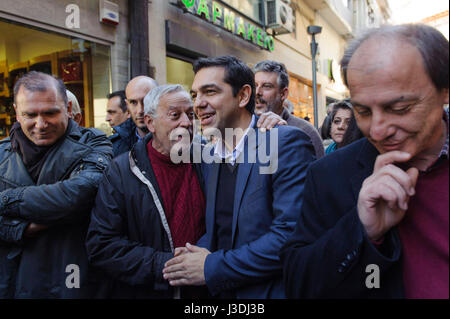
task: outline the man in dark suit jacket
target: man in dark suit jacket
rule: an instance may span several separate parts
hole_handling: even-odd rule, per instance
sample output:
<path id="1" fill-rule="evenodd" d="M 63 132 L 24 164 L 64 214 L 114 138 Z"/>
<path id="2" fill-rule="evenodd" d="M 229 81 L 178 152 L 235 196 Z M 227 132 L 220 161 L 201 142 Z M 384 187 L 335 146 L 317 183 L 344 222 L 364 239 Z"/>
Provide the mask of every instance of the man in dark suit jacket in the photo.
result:
<path id="1" fill-rule="evenodd" d="M 258 132 L 256 125 L 257 118 L 253 115 L 254 107 L 254 74 L 244 63 L 233 57 L 225 57 L 198 60 L 194 65 L 195 77 L 191 92 L 195 101 L 194 107 L 206 135 L 215 133 L 216 143 L 212 148 L 203 150 L 203 169 L 206 186 L 206 234 L 197 244 L 203 248 L 190 245 L 177 251 L 174 259 L 165 264 L 164 276 L 171 285 L 207 285 L 211 294 L 224 298 L 285 298 L 281 268 L 278 253 L 289 235 L 293 232 L 302 201 L 303 186 L 308 166 L 314 160 L 314 149 L 307 135 L 298 129 L 286 126 L 275 128 L 268 132 Z M 228 127 L 234 130 L 235 138 L 227 139 Z M 207 164 L 206 153 L 214 162 Z"/>
<path id="2" fill-rule="evenodd" d="M 438 31 L 425 25 L 403 25 L 373 30 L 349 46 L 341 63 L 346 83 L 349 88 L 357 122 L 365 138 L 314 163 L 309 170 L 305 188 L 304 203 L 295 233 L 282 251 L 287 297 L 295 298 L 449 298 L 449 163 L 448 159 L 449 129 L 448 111 L 442 107 L 449 102 L 449 78 L 448 73 L 449 51 L 448 40 Z M 378 46 L 383 42 L 383 50 Z"/>

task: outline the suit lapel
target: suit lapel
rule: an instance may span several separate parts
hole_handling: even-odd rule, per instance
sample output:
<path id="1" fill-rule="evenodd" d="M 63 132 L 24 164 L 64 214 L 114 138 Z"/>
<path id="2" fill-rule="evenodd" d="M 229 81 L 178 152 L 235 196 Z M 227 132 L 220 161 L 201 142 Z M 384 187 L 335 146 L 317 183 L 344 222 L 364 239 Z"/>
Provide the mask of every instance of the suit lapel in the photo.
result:
<path id="1" fill-rule="evenodd" d="M 358 155 L 358 164 L 361 169 L 357 170 L 351 178 L 351 182 L 354 198 L 356 202 L 363 183 L 366 178 L 370 176 L 373 172 L 374 165 L 377 157 L 379 153 L 373 145 L 365 138 L 365 144 L 361 149 Z"/>
<path id="2" fill-rule="evenodd" d="M 257 160 L 258 136 L 258 129 L 254 126 L 252 131 L 251 129 L 246 138 L 244 145 L 244 151 L 240 155 L 236 163 L 240 163 L 237 174 L 235 190 L 233 215 L 232 234 L 232 247 L 234 247 L 237 227 L 237 223 L 240 211 L 240 208 L 244 194 L 245 190 L 246 190 L 251 172 L 255 165 L 256 165 L 255 160 L 250 160 L 253 155 L 257 162 Z"/>

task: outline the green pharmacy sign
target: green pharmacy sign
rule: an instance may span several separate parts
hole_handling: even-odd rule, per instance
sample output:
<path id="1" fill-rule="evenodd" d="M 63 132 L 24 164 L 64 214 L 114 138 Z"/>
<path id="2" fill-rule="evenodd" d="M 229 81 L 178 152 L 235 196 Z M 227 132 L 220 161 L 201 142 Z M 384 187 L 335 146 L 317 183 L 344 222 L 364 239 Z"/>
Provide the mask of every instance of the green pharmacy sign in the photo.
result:
<path id="1" fill-rule="evenodd" d="M 223 6 L 216 1 L 208 0 L 180 0 L 178 1 L 182 8 L 195 15 L 202 17 L 211 23 L 220 27 L 260 47 L 260 48 L 268 50 L 272 52 L 274 51 L 274 40 L 273 36 L 268 35 L 264 30 L 254 24 L 247 21 L 241 16 L 235 12 Z"/>

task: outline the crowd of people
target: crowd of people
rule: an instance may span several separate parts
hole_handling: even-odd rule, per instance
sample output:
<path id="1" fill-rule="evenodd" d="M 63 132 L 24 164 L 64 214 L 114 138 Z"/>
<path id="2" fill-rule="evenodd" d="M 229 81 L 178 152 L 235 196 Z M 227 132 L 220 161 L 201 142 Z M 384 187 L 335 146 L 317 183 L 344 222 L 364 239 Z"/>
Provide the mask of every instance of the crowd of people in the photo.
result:
<path id="1" fill-rule="evenodd" d="M 418 24 L 373 29 L 350 43 L 340 64 L 351 98 L 331 104 L 320 133 L 307 121 L 296 117 L 284 106 L 289 95 L 289 75 L 283 63 L 268 60 L 257 63 L 252 70 L 242 61 L 232 56 L 201 58 L 194 62 L 195 76 L 190 93 L 178 84 L 160 85 L 148 76 L 133 77 L 124 90 L 107 95 L 107 120 L 115 132 L 110 138 L 96 129 L 80 127 L 82 113 L 75 96 L 66 89 L 62 81 L 50 75 L 33 71 L 20 78 L 14 86 L 14 107 L 17 119 L 8 138 L 0 142 L 0 298 L 212 298 L 231 299 L 312 298 L 449 298 L 449 112 L 448 40 L 434 28 Z M 194 121 L 200 122 L 201 137 L 194 128 Z"/>

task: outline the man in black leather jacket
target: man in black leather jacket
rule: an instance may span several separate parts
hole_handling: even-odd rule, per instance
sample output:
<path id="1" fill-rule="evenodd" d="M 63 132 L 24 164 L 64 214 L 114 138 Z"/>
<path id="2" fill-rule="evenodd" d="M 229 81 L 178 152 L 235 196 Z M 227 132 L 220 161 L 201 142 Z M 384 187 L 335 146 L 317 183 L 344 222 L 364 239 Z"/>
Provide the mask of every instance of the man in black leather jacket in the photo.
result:
<path id="1" fill-rule="evenodd" d="M 82 128 L 69 118 L 70 110 L 67 100 L 64 84 L 51 76 L 37 72 L 30 72 L 21 78 L 14 87 L 15 107 L 18 122 L 13 126 L 10 137 L 0 142 L 0 298 L 90 298 L 95 296 L 98 288 L 89 269 L 84 243 L 91 209 L 103 172 L 111 160 L 112 154 L 112 146 L 106 136 L 98 130 Z"/>

